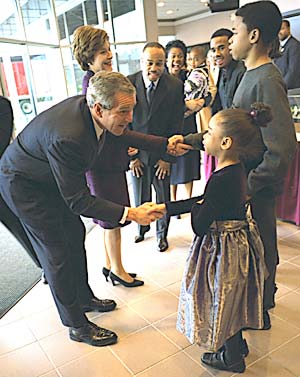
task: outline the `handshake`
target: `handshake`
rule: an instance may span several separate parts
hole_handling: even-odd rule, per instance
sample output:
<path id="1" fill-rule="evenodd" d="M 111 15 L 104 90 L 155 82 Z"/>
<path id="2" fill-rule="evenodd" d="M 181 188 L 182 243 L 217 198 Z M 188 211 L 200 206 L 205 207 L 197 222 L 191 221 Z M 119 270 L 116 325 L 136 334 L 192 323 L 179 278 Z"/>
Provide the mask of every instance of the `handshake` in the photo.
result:
<path id="1" fill-rule="evenodd" d="M 166 208 L 165 204 L 158 204 L 150 202 L 145 202 L 147 203 L 144 203 L 138 207 L 134 208 L 128 208 L 128 214 L 126 219 L 128 220 L 137 222 L 138 224 L 145 225 L 149 225 L 150 223 L 159 219 L 166 213 Z"/>
<path id="2" fill-rule="evenodd" d="M 167 152 L 172 155 L 177 157 L 180 156 L 181 156 L 188 152 L 188 151 L 193 149 L 194 148 L 190 145 L 184 143 L 184 137 L 181 135 L 174 135 L 168 139 Z"/>

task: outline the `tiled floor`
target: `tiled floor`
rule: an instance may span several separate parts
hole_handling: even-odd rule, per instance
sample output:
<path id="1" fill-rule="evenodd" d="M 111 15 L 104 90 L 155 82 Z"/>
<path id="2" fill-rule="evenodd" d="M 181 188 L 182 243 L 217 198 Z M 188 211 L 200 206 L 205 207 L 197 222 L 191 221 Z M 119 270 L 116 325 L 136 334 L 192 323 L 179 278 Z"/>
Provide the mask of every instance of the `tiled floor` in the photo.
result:
<path id="1" fill-rule="evenodd" d="M 115 298 L 119 306 L 114 312 L 105 314 L 88 314 L 93 321 L 102 326 L 112 329 L 118 333 L 120 342 L 110 347 L 98 348 L 75 342 L 69 340 L 67 330 L 61 325 L 48 287 L 40 283 L 33 289 L 5 316 L 0 321 L 0 377 L 56 377 L 60 376 L 67 377 L 87 376 L 92 377 L 125 377 L 129 376 L 152 377 L 179 377 L 232 376 L 227 372 L 217 372 L 211 369 L 205 369 L 199 361 L 203 349 L 189 343 L 175 328 L 177 304 L 181 277 L 192 234 L 189 223 L 189 216 L 185 215 L 181 220 L 172 219 L 169 234 L 170 249 L 164 253 L 158 253 L 156 249 L 154 225 L 143 243 L 137 244 L 133 242 L 136 226 L 132 224 L 123 229 L 123 253 L 127 271 L 136 272 L 145 280 L 145 286 L 131 289 L 112 285 L 106 282 L 100 272 L 103 260 L 102 245 L 102 233 L 99 227 L 93 229 L 88 236 L 86 242 L 88 257 L 90 283 L 97 297 Z M 278 227 L 281 262 L 277 272 L 278 290 L 276 308 L 271 311 L 272 329 L 268 331 L 249 331 L 244 333 L 250 347 L 245 376 L 266 377 L 285 377 L 300 376 L 300 249 L 300 229 L 290 224 L 279 222 Z"/>

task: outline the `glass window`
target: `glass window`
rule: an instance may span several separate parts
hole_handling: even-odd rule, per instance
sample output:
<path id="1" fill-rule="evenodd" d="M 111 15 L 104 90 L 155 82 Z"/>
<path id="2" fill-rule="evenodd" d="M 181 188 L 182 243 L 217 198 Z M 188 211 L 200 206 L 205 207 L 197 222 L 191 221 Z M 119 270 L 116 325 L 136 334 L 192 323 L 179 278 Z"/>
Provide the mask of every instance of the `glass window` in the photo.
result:
<path id="1" fill-rule="evenodd" d="M 115 47 L 116 51 L 118 70 L 120 72 L 125 75 L 128 75 L 136 72 L 140 70 L 140 58 L 141 56 L 144 43 L 139 44 L 117 45 Z"/>
<path id="2" fill-rule="evenodd" d="M 79 5 L 73 8 L 66 12 L 66 17 L 68 32 L 69 36 L 71 36 L 77 27 L 84 25 L 83 11 L 82 4 Z"/>
<path id="3" fill-rule="evenodd" d="M 33 90 L 34 101 L 37 114 L 47 109 L 67 97 L 67 90 L 66 92 L 64 73 L 59 48 L 54 48 L 36 47 L 30 46 L 29 49 L 31 70 L 32 74 Z"/>
<path id="4" fill-rule="evenodd" d="M 86 19 L 88 25 L 97 25 L 98 23 L 98 18 L 97 11 L 96 0 L 86 0 L 84 4 L 85 7 Z"/>
<path id="5" fill-rule="evenodd" d="M 65 72 L 68 91 L 68 95 L 71 96 L 75 95 L 83 93 L 82 92 L 82 80 L 85 73 L 86 72 L 82 71 L 76 60 L 75 60 L 69 47 L 65 47 L 67 48 L 62 48 L 62 52 L 64 68 Z"/>
<path id="6" fill-rule="evenodd" d="M 104 24 L 104 28 L 108 33 L 110 37 L 110 40 L 118 43 L 123 42 L 129 42 L 144 41 L 146 40 L 146 36 L 143 5 L 141 0 L 131 1 L 115 0 L 110 2 L 111 5 L 112 21 L 108 19 L 109 13 L 109 5 L 108 0 L 103 0 Z M 110 25 L 111 23 L 113 26 L 113 35 Z"/>
<path id="7" fill-rule="evenodd" d="M 26 0 L 21 2 L 21 9 L 23 21 L 25 29 L 26 39 L 32 41 L 47 43 L 51 43 L 58 44 L 58 38 L 54 16 L 51 7 L 50 0 Z"/>
<path id="8" fill-rule="evenodd" d="M 0 34 L 2 37 L 14 39 L 24 39 L 25 36 L 21 30 L 18 14 L 15 0 L 5 0 L 5 6 L 1 8 L 0 27 Z"/>
<path id="9" fill-rule="evenodd" d="M 10 99 L 13 108 L 14 114 L 16 133 L 20 132 L 24 127 L 36 114 L 34 106 L 32 89 L 30 83 L 30 75 L 29 71 L 28 60 L 26 57 L 26 50 L 25 46 L 10 44 L 0 44 L 0 51 L 1 77 L 4 84 L 4 95 Z"/>
<path id="10" fill-rule="evenodd" d="M 65 22 L 64 19 L 64 15 L 60 15 L 59 17 L 58 15 L 57 21 L 58 19 L 58 24 L 59 30 L 60 40 L 67 38 L 66 37 Z"/>

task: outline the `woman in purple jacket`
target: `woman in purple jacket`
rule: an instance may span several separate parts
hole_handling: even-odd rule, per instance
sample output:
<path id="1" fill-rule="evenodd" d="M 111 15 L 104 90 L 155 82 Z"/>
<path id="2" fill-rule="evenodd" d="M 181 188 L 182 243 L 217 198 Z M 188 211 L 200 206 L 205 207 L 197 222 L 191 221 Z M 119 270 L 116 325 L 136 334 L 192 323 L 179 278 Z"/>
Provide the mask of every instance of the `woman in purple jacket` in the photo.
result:
<path id="1" fill-rule="evenodd" d="M 126 177 L 125 173 L 128 168 L 129 163 L 128 148 L 124 146 L 119 138 L 107 132 L 105 138 L 105 143 L 101 153 L 98 158 L 93 167 L 87 174 L 87 180 L 91 193 L 96 196 L 127 206 L 130 206 Z M 73 49 L 73 54 L 83 70 L 87 72 L 83 79 L 83 86 L 82 91 L 84 95 L 87 90 L 89 79 L 97 72 L 103 70 L 108 71 L 112 71 L 112 55 L 108 35 L 104 30 L 89 26 L 82 26 L 77 28 L 74 34 Z M 93 219 L 95 223 L 100 225 L 104 230 L 104 244 L 106 255 L 106 262 L 102 272 L 108 282 L 108 275 L 113 283 L 117 282 L 126 287 L 135 287 L 143 285 L 143 281 L 135 279 L 136 274 L 126 272 L 122 264 L 121 251 L 121 233 L 120 224 L 113 224 L 96 219 Z M 129 222 L 125 222 L 124 226 L 129 224 Z M 97 168 L 101 165 L 101 169 Z"/>

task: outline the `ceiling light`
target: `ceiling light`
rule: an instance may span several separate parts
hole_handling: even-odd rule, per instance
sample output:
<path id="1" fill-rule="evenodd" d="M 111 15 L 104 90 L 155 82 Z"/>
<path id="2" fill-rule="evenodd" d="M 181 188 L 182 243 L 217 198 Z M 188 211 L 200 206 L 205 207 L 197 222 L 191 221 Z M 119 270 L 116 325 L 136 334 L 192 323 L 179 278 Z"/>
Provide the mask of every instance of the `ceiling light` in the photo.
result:
<path id="1" fill-rule="evenodd" d="M 174 11 L 170 9 L 166 11 L 166 14 L 170 15 L 171 14 L 175 13 L 174 12 Z"/>
<path id="2" fill-rule="evenodd" d="M 201 3 L 206 3 L 208 1 L 206 0 L 200 0 Z"/>
<path id="3" fill-rule="evenodd" d="M 162 7 L 166 4 L 162 1 L 159 1 L 157 4 L 157 7 Z"/>

